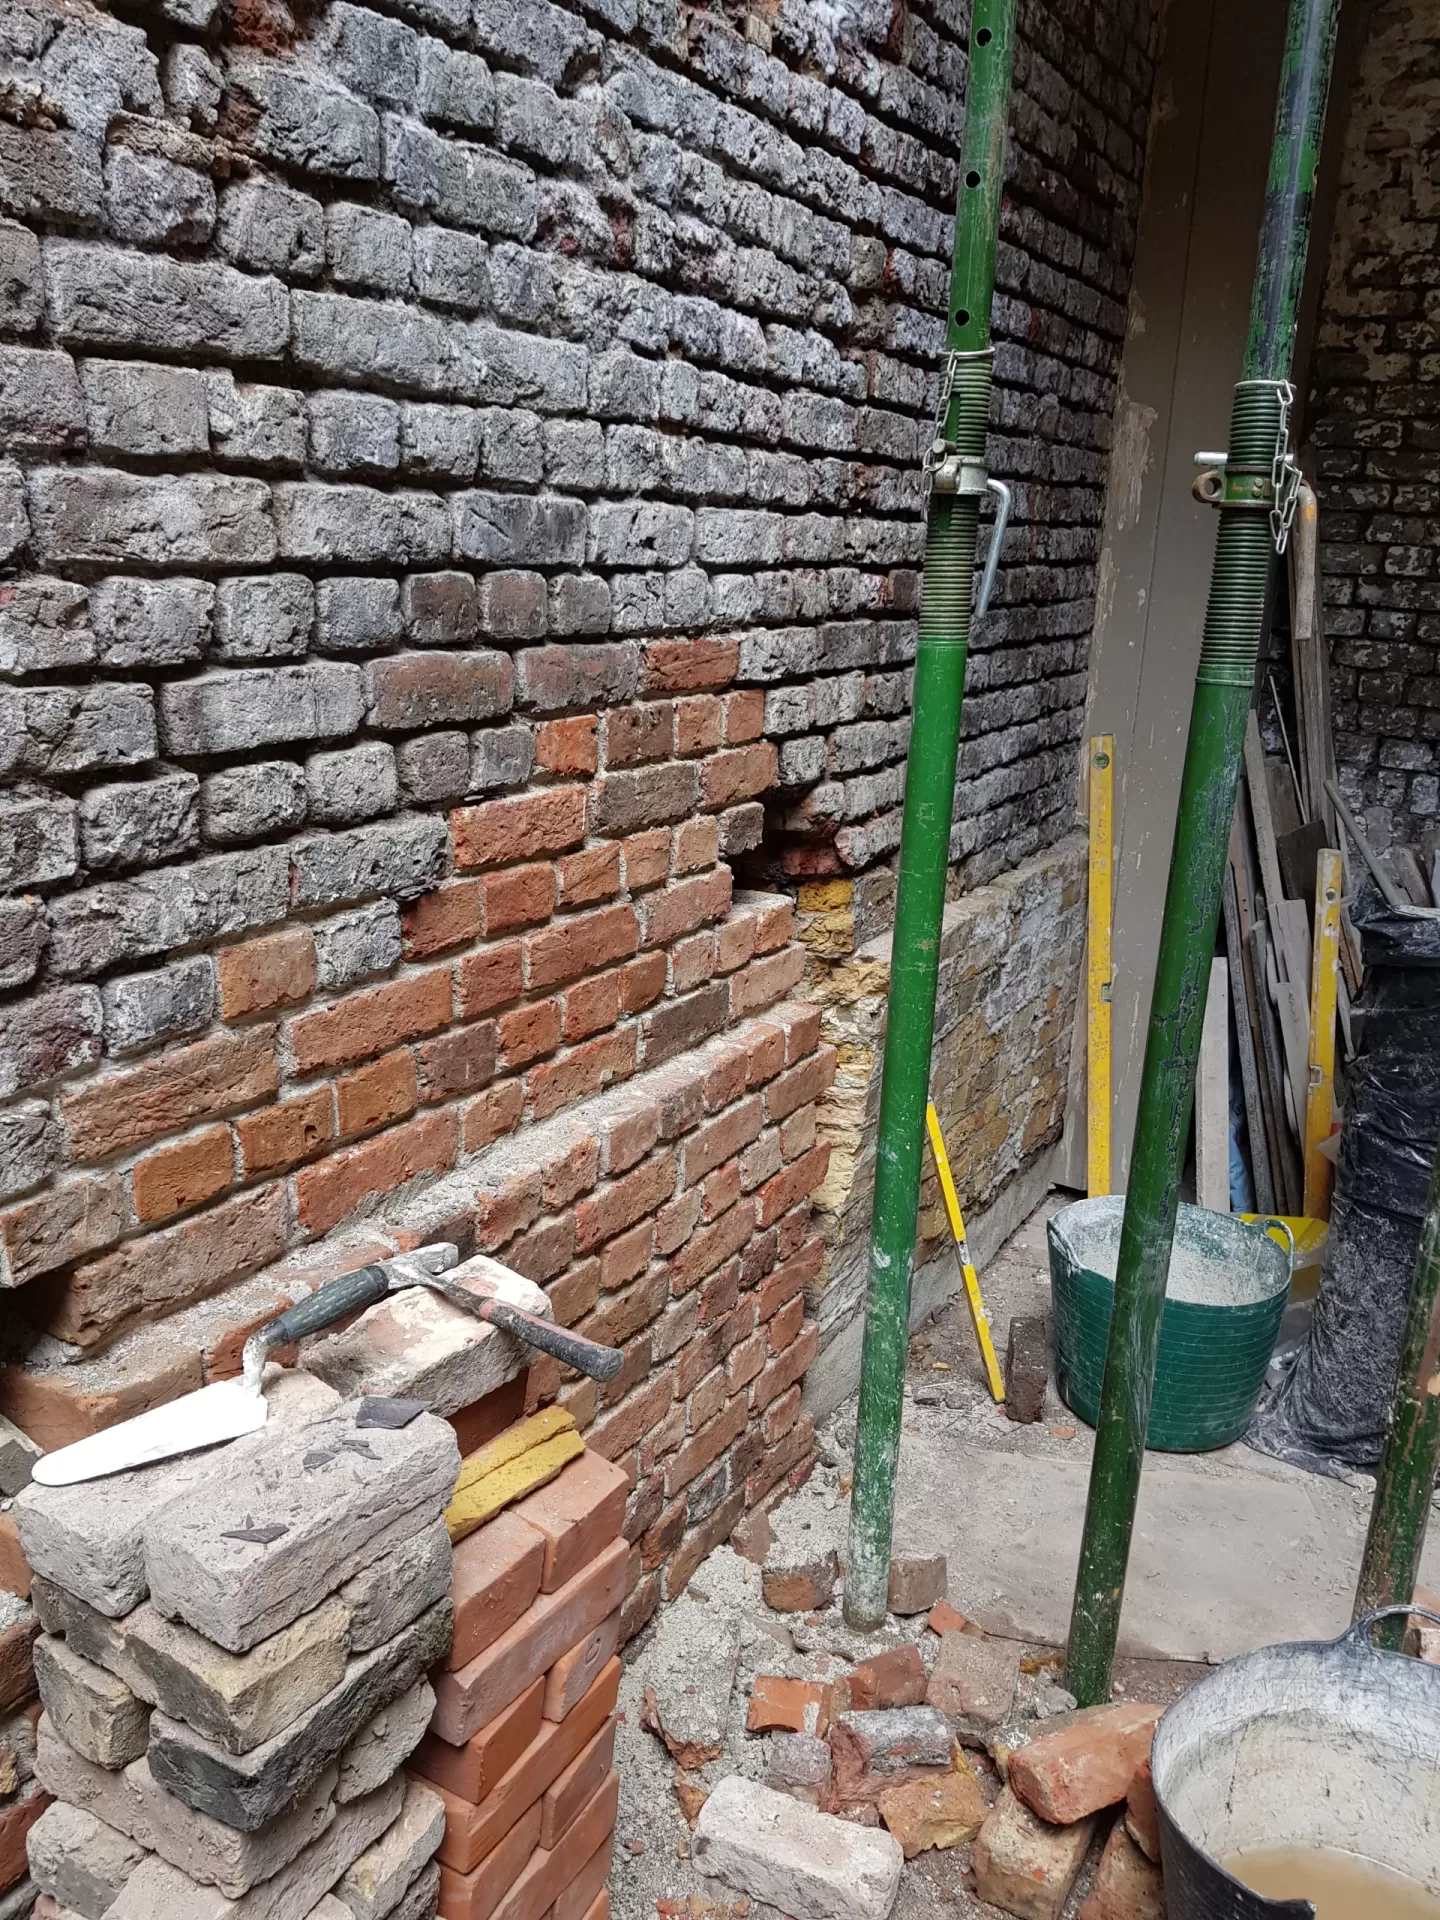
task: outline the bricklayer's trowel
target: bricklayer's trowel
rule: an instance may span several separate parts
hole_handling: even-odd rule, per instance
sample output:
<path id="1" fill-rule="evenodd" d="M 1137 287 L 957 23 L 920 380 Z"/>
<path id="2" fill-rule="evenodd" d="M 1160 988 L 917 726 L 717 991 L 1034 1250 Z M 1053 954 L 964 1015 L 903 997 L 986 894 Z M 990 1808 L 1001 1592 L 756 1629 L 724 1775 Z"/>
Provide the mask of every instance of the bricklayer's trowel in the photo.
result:
<path id="1" fill-rule="evenodd" d="M 597 1379 L 612 1379 L 624 1362 L 622 1350 L 602 1346 L 500 1299 L 477 1294 L 447 1275 L 460 1259 L 455 1245 L 437 1242 L 406 1255 L 372 1264 L 321 1286 L 250 1336 L 244 1347 L 241 1377 L 216 1383 L 41 1457 L 34 1465 L 31 1478 L 42 1485 L 61 1486 L 92 1480 L 213 1446 L 264 1427 L 268 1410 L 261 1383 L 266 1362 L 273 1353 L 379 1302 L 389 1294 L 419 1285 L 438 1292 L 454 1305 Z"/>

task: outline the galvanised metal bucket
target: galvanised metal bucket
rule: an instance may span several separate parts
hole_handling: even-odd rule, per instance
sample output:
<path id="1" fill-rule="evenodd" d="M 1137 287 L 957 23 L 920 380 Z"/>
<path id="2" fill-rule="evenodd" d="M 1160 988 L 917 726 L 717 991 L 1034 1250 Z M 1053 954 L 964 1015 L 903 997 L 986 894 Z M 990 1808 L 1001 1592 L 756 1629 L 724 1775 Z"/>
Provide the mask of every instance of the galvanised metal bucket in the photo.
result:
<path id="1" fill-rule="evenodd" d="M 1271 1646 L 1228 1662 L 1183 1693 L 1162 1716 L 1151 1752 L 1169 1920 L 1312 1920 L 1310 1901 L 1271 1900 L 1244 1887 L 1218 1863 L 1258 1847 L 1320 1846 L 1358 1855 L 1440 1890 L 1440 1670 L 1411 1657 L 1372 1648 L 1374 1623 L 1401 1613 L 1439 1619 L 1416 1606 L 1390 1606 L 1367 1615 L 1336 1641 Z"/>

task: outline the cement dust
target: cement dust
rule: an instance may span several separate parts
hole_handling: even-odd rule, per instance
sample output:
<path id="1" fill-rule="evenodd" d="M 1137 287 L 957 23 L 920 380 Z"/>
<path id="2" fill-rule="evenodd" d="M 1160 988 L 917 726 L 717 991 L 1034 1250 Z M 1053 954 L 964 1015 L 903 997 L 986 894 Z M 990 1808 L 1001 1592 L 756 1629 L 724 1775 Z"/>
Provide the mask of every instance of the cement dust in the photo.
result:
<path id="1" fill-rule="evenodd" d="M 1252 1890 L 1270 1899 L 1309 1900 L 1314 1904 L 1316 1920 L 1440 1920 L 1440 1895 L 1415 1880 L 1361 1856 L 1322 1846 L 1277 1846 L 1247 1849 L 1222 1861 L 1225 1870 Z"/>

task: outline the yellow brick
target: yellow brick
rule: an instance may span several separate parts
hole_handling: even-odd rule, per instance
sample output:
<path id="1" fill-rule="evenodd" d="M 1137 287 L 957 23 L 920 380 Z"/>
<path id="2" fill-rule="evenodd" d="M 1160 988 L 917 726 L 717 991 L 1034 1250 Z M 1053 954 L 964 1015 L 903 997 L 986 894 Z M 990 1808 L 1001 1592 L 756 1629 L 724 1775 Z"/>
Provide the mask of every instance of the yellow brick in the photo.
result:
<path id="1" fill-rule="evenodd" d="M 452 1543 L 458 1543 L 508 1505 L 553 1480 L 569 1462 L 584 1452 L 584 1441 L 571 1422 L 571 1430 L 562 1432 L 522 1453 L 458 1489 L 445 1515 Z"/>
<path id="2" fill-rule="evenodd" d="M 849 907 L 853 901 L 854 883 L 847 880 L 831 880 L 827 881 L 803 883 L 799 889 L 798 908 L 801 913 L 833 911 Z"/>
<path id="3" fill-rule="evenodd" d="M 552 1405 L 507 1429 L 494 1439 L 464 1458 L 456 1481 L 456 1492 L 558 1434 L 574 1430 L 574 1418 L 562 1406 Z"/>

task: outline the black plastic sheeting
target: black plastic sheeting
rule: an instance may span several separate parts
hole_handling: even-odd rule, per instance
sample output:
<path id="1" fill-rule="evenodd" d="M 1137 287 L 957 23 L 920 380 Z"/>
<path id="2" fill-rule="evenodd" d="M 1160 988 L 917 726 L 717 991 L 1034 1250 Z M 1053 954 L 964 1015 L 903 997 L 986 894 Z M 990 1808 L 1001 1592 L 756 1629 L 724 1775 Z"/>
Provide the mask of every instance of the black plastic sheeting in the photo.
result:
<path id="1" fill-rule="evenodd" d="M 1377 890 L 1367 885 L 1349 908 L 1366 966 L 1355 1059 L 1349 1068 L 1330 1229 L 1309 1332 L 1284 1380 L 1263 1400 L 1246 1439 L 1258 1450 L 1320 1473 L 1335 1474 L 1345 1467 L 1374 1468 L 1383 1448 L 1430 1176 L 1440 1138 L 1440 919 L 1409 919 L 1387 906 Z"/>

